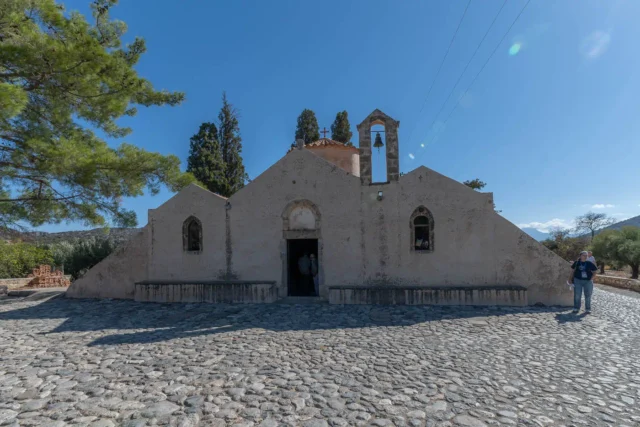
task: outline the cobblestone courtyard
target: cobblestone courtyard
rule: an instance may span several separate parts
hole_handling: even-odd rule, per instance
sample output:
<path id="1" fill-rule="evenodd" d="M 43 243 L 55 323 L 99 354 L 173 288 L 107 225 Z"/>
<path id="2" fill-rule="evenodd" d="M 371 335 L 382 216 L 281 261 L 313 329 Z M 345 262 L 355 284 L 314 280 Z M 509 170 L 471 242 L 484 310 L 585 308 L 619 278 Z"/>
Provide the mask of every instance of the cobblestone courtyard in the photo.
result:
<path id="1" fill-rule="evenodd" d="M 44 425 L 133 426 L 154 425 L 321 426 L 372 425 L 379 426 L 592 425 L 640 426 L 640 298 L 596 289 L 593 315 L 585 317 L 554 308 L 481 308 L 255 305 L 144 304 L 127 301 L 101 301 L 56 299 L 36 301 L 14 299 L 0 300 L 0 425 Z"/>

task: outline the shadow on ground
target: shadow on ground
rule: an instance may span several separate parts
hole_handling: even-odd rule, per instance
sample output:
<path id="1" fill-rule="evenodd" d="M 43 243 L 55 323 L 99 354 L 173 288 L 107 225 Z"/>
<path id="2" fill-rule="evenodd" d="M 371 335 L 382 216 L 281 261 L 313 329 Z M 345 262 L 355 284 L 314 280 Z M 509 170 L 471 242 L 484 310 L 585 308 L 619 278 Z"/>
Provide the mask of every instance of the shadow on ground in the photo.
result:
<path id="1" fill-rule="evenodd" d="M 587 315 L 584 313 L 578 314 L 562 312 L 563 313 L 557 313 L 555 317 L 559 324 L 581 322 Z"/>
<path id="2" fill-rule="evenodd" d="M 581 317 L 566 313 L 567 309 L 558 307 L 457 307 L 435 306 L 365 306 L 256 304 L 189 304 L 177 303 L 169 304 L 147 303 L 119 300 L 87 300 L 67 299 L 62 297 L 51 299 L 25 307 L 21 305 L 11 309 L 18 301 L 9 302 L 5 300 L 0 307 L 0 321 L 51 319 L 65 319 L 57 327 L 41 334 L 100 331 L 109 334 L 93 340 L 89 346 L 149 343 L 252 329 L 260 329 L 277 332 L 376 327 L 400 327 L 435 321 L 465 318 L 477 325 L 482 325 L 485 317 L 518 314 L 530 314 L 555 313 L 556 320 L 560 323 L 581 321 Z"/>

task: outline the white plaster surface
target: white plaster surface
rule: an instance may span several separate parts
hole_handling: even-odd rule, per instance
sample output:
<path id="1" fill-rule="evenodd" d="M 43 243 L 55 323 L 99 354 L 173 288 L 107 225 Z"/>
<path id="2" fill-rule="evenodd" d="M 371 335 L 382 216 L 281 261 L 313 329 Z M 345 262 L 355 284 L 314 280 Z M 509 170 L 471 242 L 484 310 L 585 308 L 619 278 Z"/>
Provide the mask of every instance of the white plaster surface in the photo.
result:
<path id="1" fill-rule="evenodd" d="M 108 296 L 132 299 L 134 280 L 213 280 L 226 278 L 275 281 L 280 297 L 287 294 L 286 242 L 283 217 L 285 209 L 291 202 L 306 201 L 289 213 L 289 229 L 313 230 L 318 239 L 320 290 L 321 296 L 328 297 L 328 286 L 345 285 L 424 286 L 474 286 L 513 285 L 528 288 L 528 304 L 571 305 L 572 294 L 564 283 L 569 271 L 569 265 L 494 211 L 492 194 L 479 193 L 462 184 L 423 166 L 387 184 L 362 186 L 359 178 L 306 149 L 296 149 L 287 154 L 248 185 L 227 200 L 195 185 L 189 186 L 157 209 L 151 210 L 143 241 L 137 236 L 128 253 L 109 258 L 72 286 L 71 296 Z M 419 205 L 428 208 L 434 219 L 434 251 L 425 253 L 412 250 L 410 216 Z M 185 253 L 182 244 L 182 223 L 193 214 L 203 223 L 203 250 L 198 253 Z M 307 207 L 311 202 L 319 215 Z M 379 191 L 384 193 L 381 201 L 377 196 Z"/>

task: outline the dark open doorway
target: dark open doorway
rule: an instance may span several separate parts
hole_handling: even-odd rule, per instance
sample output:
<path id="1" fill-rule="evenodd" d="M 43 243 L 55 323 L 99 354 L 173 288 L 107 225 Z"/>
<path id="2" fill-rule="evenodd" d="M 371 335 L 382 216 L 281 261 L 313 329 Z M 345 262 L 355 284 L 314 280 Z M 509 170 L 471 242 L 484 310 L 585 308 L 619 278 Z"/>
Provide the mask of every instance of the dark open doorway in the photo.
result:
<path id="1" fill-rule="evenodd" d="M 288 296 L 316 296 L 313 279 L 311 275 L 305 276 L 300 272 L 299 261 L 305 254 L 309 257 L 313 254 L 318 259 L 318 239 L 289 239 L 287 242 L 287 258 L 288 280 Z"/>

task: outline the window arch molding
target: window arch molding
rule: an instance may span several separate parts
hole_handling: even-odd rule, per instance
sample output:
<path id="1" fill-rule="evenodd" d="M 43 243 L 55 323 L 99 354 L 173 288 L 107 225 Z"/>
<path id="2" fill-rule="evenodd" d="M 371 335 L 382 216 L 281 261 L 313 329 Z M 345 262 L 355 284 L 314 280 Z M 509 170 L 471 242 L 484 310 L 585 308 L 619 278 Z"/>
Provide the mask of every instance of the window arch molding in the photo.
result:
<path id="1" fill-rule="evenodd" d="M 319 238 L 320 234 L 321 214 L 316 204 L 306 199 L 302 199 L 300 200 L 296 200 L 289 202 L 283 211 L 282 216 L 283 236 L 285 239 L 308 238 Z M 291 213 L 297 208 L 307 208 L 313 213 L 315 221 L 314 229 L 297 230 L 291 229 L 290 218 Z"/>
<path id="2" fill-rule="evenodd" d="M 419 253 L 429 253 L 434 251 L 434 219 L 432 213 L 424 206 L 418 206 L 411 215 L 409 223 L 411 240 L 410 239 L 411 251 Z M 423 243 L 426 238 L 428 242 L 428 244 Z"/>
<path id="3" fill-rule="evenodd" d="M 201 220 L 194 216 L 189 216 L 183 223 L 182 229 L 183 239 L 183 249 L 185 252 L 198 253 L 203 251 L 203 232 Z"/>

